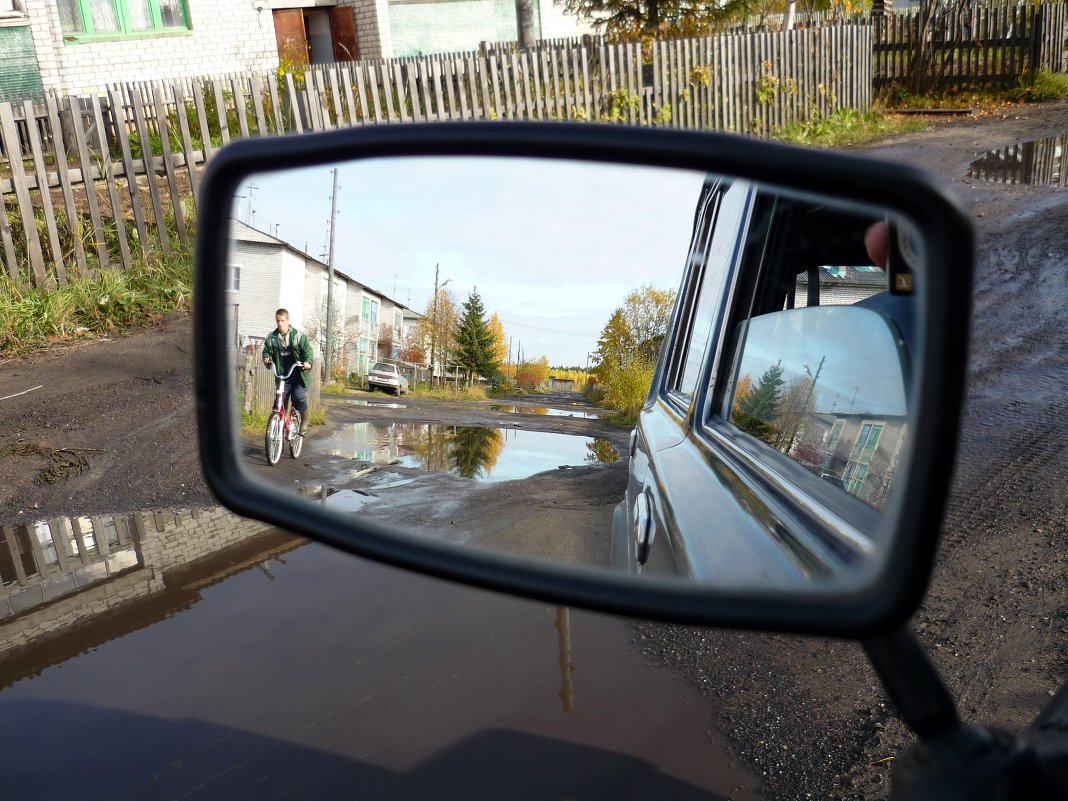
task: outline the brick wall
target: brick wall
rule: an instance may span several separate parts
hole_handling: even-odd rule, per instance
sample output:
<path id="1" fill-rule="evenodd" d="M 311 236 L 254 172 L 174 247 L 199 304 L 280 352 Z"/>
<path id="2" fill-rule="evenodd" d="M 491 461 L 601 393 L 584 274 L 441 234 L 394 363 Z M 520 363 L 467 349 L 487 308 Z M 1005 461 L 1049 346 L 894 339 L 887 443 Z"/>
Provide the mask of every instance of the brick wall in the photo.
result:
<path id="1" fill-rule="evenodd" d="M 353 6 L 360 59 L 391 58 L 395 55 L 391 36 L 390 15 L 390 7 L 387 0 L 339 0 L 338 6 Z"/>
<path id="2" fill-rule="evenodd" d="M 256 11 L 248 0 L 187 0 L 192 30 L 184 33 L 95 42 L 64 42 L 55 0 L 26 0 L 44 87 L 77 93 L 100 92 L 112 83 L 130 80 L 151 80 L 250 70 L 265 71 L 277 67 L 278 61 L 273 19 L 270 10 Z"/>

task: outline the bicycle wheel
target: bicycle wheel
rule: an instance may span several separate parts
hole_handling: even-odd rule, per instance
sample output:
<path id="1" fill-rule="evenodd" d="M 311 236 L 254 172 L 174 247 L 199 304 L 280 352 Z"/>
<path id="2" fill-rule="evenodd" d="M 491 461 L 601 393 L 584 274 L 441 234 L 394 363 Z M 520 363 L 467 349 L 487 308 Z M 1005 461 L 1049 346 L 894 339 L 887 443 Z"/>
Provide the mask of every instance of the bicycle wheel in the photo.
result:
<path id="1" fill-rule="evenodd" d="M 283 443 L 283 422 L 281 416 L 276 412 L 272 412 L 266 427 L 264 440 L 266 456 L 269 464 L 273 466 L 279 461 L 281 455 Z"/>
<path id="2" fill-rule="evenodd" d="M 300 427 L 302 423 L 302 415 L 298 410 L 293 410 L 290 426 L 290 433 L 289 446 L 291 458 L 295 459 L 299 457 L 302 449 L 304 438 L 300 432 Z"/>

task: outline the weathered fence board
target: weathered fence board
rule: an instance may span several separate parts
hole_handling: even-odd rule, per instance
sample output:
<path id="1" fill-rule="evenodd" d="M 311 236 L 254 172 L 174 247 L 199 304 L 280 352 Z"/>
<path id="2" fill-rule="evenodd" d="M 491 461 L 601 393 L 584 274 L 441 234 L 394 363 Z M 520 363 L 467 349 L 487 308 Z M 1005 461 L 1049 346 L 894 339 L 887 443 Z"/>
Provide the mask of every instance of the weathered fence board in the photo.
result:
<path id="1" fill-rule="evenodd" d="M 868 24 L 825 25 L 782 32 L 736 33 L 686 40 L 612 44 L 595 37 L 550 43 L 522 52 L 511 46 L 484 46 L 477 52 L 312 67 L 298 73 L 239 75 L 116 85 L 102 97 L 72 98 L 47 97 L 43 104 L 0 105 L 0 210 L 6 209 L 0 229 L 7 275 L 21 283 L 41 286 L 66 280 L 68 273 L 132 262 L 133 252 L 189 245 L 188 202 L 196 203 L 200 167 L 233 138 L 272 133 L 299 133 L 356 125 L 468 119 L 576 119 L 765 135 L 783 126 L 845 107 L 868 109 L 874 86 L 911 77 L 919 31 L 915 15 L 895 14 Z M 1035 68 L 1063 68 L 1064 4 L 1015 9 L 1004 6 L 978 7 L 969 16 L 945 20 L 933 30 L 928 62 L 934 79 L 952 82 L 1004 80 Z M 12 209 L 22 224 L 4 226 Z"/>

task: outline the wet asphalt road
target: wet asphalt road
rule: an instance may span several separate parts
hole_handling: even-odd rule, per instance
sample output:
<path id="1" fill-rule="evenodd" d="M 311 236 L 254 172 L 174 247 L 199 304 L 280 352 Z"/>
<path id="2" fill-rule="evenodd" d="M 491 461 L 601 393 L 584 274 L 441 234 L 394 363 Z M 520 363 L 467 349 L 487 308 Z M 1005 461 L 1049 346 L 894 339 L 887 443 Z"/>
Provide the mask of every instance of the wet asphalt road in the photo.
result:
<path id="1" fill-rule="evenodd" d="M 752 779 L 735 766 L 709 731 L 709 704 L 666 669 L 653 667 L 632 644 L 632 627 L 623 620 L 478 592 L 372 564 L 320 546 L 303 544 L 222 580 L 192 570 L 170 580 L 163 596 L 114 610 L 126 619 L 114 635 L 106 617 L 91 623 L 102 631 L 80 633 L 91 646 L 76 657 L 57 662 L 55 643 L 20 655 L 20 680 L 0 674 L 0 749 L 4 762 L 3 797 L 14 799 L 197 799 L 369 798 L 544 799 L 755 798 Z"/>

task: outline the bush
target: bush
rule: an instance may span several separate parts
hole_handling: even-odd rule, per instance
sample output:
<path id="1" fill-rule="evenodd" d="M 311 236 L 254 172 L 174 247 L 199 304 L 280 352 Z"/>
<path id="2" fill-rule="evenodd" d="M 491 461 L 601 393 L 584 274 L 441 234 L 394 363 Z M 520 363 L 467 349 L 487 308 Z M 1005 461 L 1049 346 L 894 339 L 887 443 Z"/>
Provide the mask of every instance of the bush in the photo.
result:
<path id="1" fill-rule="evenodd" d="M 648 395 L 654 373 L 654 364 L 641 359 L 635 358 L 628 364 L 607 376 L 603 384 L 604 403 L 607 407 L 620 413 L 620 417 L 626 420 L 635 420 Z"/>

